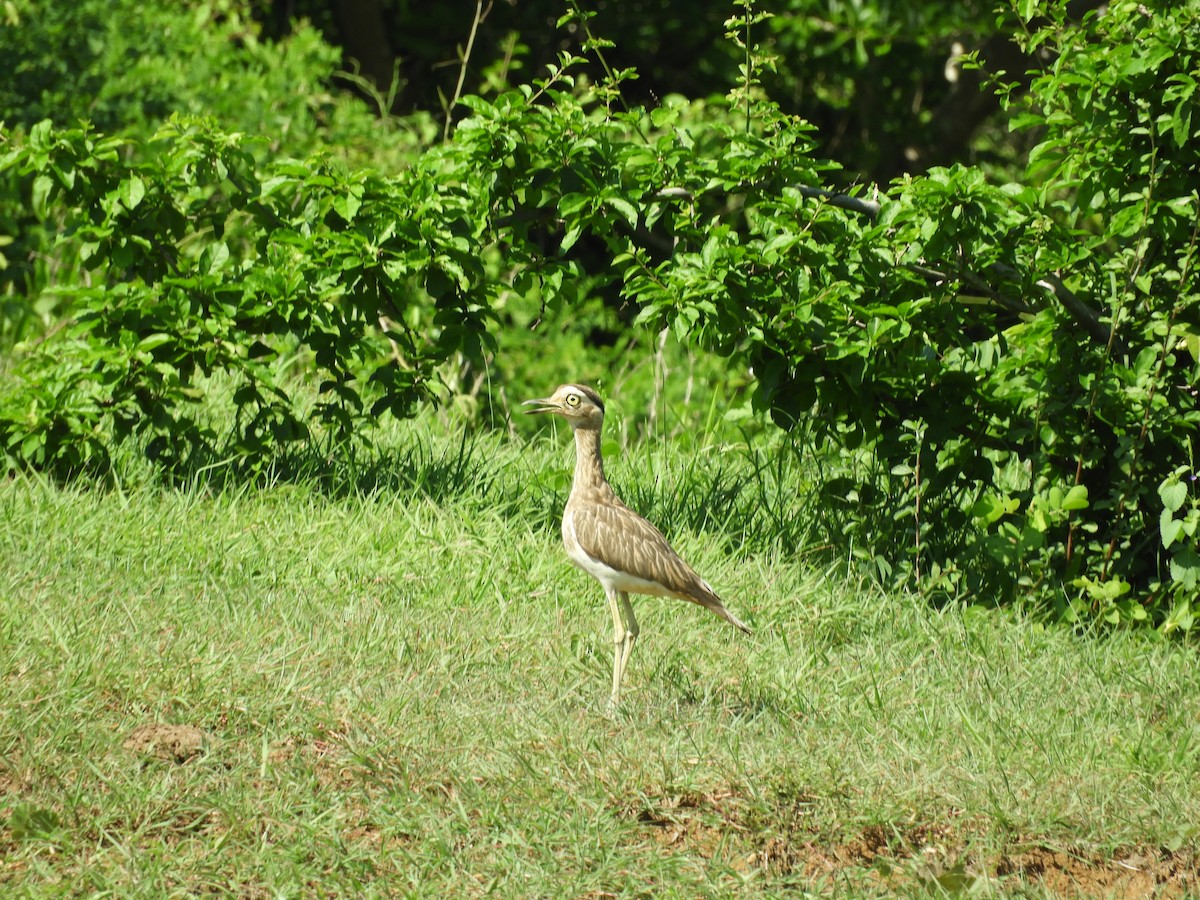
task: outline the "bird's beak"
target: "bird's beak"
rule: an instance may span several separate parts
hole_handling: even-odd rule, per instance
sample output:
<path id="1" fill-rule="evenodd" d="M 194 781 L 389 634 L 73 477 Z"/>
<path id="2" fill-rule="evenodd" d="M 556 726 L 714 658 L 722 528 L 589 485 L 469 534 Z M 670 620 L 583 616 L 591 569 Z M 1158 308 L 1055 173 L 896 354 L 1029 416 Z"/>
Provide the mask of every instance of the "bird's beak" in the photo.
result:
<path id="1" fill-rule="evenodd" d="M 562 409 L 558 403 L 549 398 L 543 399 L 534 399 L 523 401 L 521 405 L 535 407 L 531 409 L 525 410 L 526 414 L 551 413 L 558 412 Z"/>

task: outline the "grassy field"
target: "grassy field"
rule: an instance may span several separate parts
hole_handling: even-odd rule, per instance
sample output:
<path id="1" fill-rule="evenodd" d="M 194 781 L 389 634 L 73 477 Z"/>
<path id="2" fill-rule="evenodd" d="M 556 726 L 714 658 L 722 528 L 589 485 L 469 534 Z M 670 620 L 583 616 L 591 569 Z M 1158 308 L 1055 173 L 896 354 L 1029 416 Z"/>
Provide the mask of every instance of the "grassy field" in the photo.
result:
<path id="1" fill-rule="evenodd" d="M 803 523 L 784 541 L 763 533 L 789 495 L 804 516 L 800 474 L 767 488 L 747 474 L 744 454 L 641 447 L 611 461 L 610 474 L 634 503 L 664 523 L 679 547 L 757 631 L 748 639 L 697 608 L 649 597 L 634 601 L 644 631 L 629 668 L 622 715 L 604 716 L 611 662 L 610 624 L 600 588 L 566 563 L 554 521 L 569 484 L 570 450 L 562 430 L 527 444 L 489 437 L 464 448 L 431 422 L 402 429 L 398 441 L 421 449 L 381 460 L 369 492 L 308 481 L 252 490 L 64 487 L 22 478 L 0 485 L 0 887 L 5 897 L 98 894 L 156 897 L 218 891 L 249 897 L 314 895 L 717 896 L 779 893 L 1172 896 L 1198 892 L 1196 846 L 1200 813 L 1200 671 L 1193 650 L 1143 635 L 1082 637 L 1005 614 L 929 606 L 916 596 L 882 594 L 837 564 L 788 549 Z"/>

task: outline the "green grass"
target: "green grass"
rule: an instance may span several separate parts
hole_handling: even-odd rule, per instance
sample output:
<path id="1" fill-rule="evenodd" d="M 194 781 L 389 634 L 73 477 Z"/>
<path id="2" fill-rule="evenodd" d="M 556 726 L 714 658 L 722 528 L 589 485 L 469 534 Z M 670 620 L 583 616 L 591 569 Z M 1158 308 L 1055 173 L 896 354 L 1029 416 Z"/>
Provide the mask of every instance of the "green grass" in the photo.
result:
<path id="1" fill-rule="evenodd" d="M 615 720 L 603 715 L 611 664 L 610 624 L 600 588 L 566 563 L 554 522 L 570 477 L 566 434 L 524 445 L 486 436 L 465 446 L 427 422 L 400 429 L 406 447 L 342 476 L 251 490 L 86 489 L 21 478 L 0 486 L 0 880 L 6 896 L 106 893 L 152 897 L 212 890 L 246 896 L 355 894 L 436 896 L 773 895 L 787 889 L 860 894 L 1110 892 L 1148 882 L 1195 891 L 1195 844 L 1200 813 L 1200 672 L 1192 649 L 1143 635 L 1078 636 L 1002 613 L 932 608 L 915 596 L 882 594 L 835 565 L 818 568 L 802 549 L 803 523 L 779 520 L 780 499 L 792 495 L 803 518 L 802 472 L 783 472 L 769 485 L 739 453 L 636 447 L 608 467 L 626 495 L 657 518 L 680 517 L 674 543 L 757 630 L 748 640 L 701 610 L 668 600 L 634 599 L 644 631 L 627 673 L 625 709 Z M 169 754 L 138 739 L 145 725 L 190 726 L 200 743 Z M 717 516 L 681 496 L 692 486 L 721 506 Z"/>

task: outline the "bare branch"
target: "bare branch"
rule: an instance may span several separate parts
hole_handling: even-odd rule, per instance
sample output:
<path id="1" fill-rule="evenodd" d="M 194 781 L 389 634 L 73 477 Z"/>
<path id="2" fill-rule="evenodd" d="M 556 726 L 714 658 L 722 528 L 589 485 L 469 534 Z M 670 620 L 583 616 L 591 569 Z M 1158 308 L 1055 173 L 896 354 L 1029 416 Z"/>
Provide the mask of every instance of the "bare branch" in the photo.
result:
<path id="1" fill-rule="evenodd" d="M 956 274 L 945 273 L 929 267 L 916 264 L 904 264 L 903 268 L 907 269 L 931 282 L 947 282 L 956 280 L 979 292 L 987 299 L 1008 311 L 1020 315 L 1030 315 L 1034 311 L 1021 301 L 1001 293 L 971 273 L 967 272 Z"/>
<path id="2" fill-rule="evenodd" d="M 1110 328 L 1102 321 L 1100 312 L 1093 308 L 1068 288 L 1057 275 L 1049 274 L 1039 279 L 1036 284 L 1058 301 L 1085 330 L 1092 339 L 1099 343 L 1107 345 L 1110 339 Z M 1020 280 L 1020 273 L 1012 267 L 1002 263 L 994 263 L 987 268 L 999 277 L 1011 280 Z"/>
<path id="3" fill-rule="evenodd" d="M 881 208 L 878 202 L 805 185 L 792 185 L 805 198 L 822 200 L 833 206 L 863 215 L 873 220 L 878 217 Z"/>
<path id="4" fill-rule="evenodd" d="M 667 187 L 660 190 L 654 195 L 655 199 L 683 199 L 690 202 L 694 200 L 694 196 L 689 190 L 679 187 Z"/>
<path id="5" fill-rule="evenodd" d="M 1018 269 L 1003 263 L 993 263 L 984 269 L 984 275 L 965 270 L 948 273 L 923 265 L 905 264 L 905 268 L 931 281 L 958 280 L 1006 310 L 1019 315 L 1030 315 L 1035 311 L 1028 304 L 997 289 L 994 280 L 1020 282 L 1024 279 Z M 1041 276 L 1035 283 L 1066 310 L 1094 341 L 1107 346 L 1110 339 L 1110 327 L 1103 322 L 1101 313 L 1068 288 L 1056 274 Z M 873 221 L 878 218 L 881 208 L 879 202 L 806 185 L 790 185 L 804 197 L 822 201 L 832 206 L 867 217 Z M 668 256 L 674 251 L 674 245 L 640 225 L 634 232 L 636 239 Z M 687 188 L 668 186 L 655 193 L 652 199 L 695 201 L 695 195 Z"/>
<path id="6" fill-rule="evenodd" d="M 1110 337 L 1110 330 L 1101 319 L 1101 313 L 1069 289 L 1058 276 L 1049 273 L 1035 283 L 1058 301 L 1096 342 L 1107 345 Z M 864 215 L 873 220 L 877 218 L 881 207 L 879 203 L 798 184 L 796 188 L 803 196 L 822 199 L 834 206 Z M 1031 313 L 1031 309 L 1018 300 L 1005 296 L 980 277 L 970 272 L 963 272 L 959 277 L 973 288 L 984 292 L 999 305 L 1018 313 Z M 1006 280 L 1020 281 L 1021 277 L 1019 271 L 1003 263 L 993 263 L 987 270 Z"/>

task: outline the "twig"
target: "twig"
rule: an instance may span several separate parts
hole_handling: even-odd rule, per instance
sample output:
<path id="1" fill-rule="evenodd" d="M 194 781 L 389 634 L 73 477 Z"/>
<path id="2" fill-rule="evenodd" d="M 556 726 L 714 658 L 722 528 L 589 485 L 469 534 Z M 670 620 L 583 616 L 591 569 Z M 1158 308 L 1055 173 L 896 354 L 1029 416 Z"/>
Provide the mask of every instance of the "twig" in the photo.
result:
<path id="1" fill-rule="evenodd" d="M 804 185 L 791 185 L 804 197 L 810 199 L 821 199 L 833 206 L 864 215 L 873 220 L 877 218 L 881 208 L 878 202 L 864 199 Z"/>
<path id="2" fill-rule="evenodd" d="M 1025 304 L 998 291 L 969 271 L 954 275 L 922 265 L 907 262 L 902 267 L 930 281 L 939 282 L 959 281 L 973 289 L 981 292 L 994 303 L 1008 311 L 1018 315 L 1031 315 L 1034 311 Z"/>
<path id="3" fill-rule="evenodd" d="M 609 82 L 615 90 L 617 98 L 626 112 L 632 112 L 620 88 L 620 80 L 603 53 L 600 40 L 592 33 L 589 23 L 590 15 L 585 15 L 577 0 L 570 0 L 569 5 L 583 31 L 585 39 L 583 53 L 592 52 L 600 64 Z M 649 139 L 638 120 L 632 120 L 634 129 L 645 143 L 649 144 Z"/>
<path id="4" fill-rule="evenodd" d="M 752 63 L 750 46 L 751 34 L 752 0 L 744 0 L 745 24 L 744 86 L 746 109 L 745 134 L 750 135 L 752 122 L 751 115 L 751 99 Z"/>
<path id="5" fill-rule="evenodd" d="M 1036 284 L 1058 301 L 1085 330 L 1094 341 L 1107 345 L 1113 330 L 1101 320 L 1101 314 L 1068 288 L 1057 275 L 1049 274 L 1039 279 Z M 795 189 L 804 197 L 823 200 L 833 206 L 864 215 L 873 220 L 877 218 L 881 208 L 880 203 L 805 185 L 794 185 Z M 962 278 L 977 289 L 985 289 L 990 297 L 1001 305 L 1018 312 L 1030 312 L 1025 305 L 1005 297 L 977 276 L 965 271 Z M 1021 277 L 1017 269 L 1002 263 L 993 263 L 985 270 L 1007 280 L 1019 281 Z"/>
<path id="6" fill-rule="evenodd" d="M 489 1 L 487 11 L 483 10 L 483 0 L 477 0 L 475 14 L 471 26 L 466 47 L 462 55 L 460 70 L 454 93 L 446 109 L 446 119 L 443 134 L 443 141 L 448 141 L 453 109 L 460 98 L 465 79 L 468 64 L 479 25 L 490 12 L 492 5 Z"/>
<path id="7" fill-rule="evenodd" d="M 923 431 L 918 431 L 917 435 L 914 471 L 914 491 L 915 495 L 914 506 L 914 535 L 915 569 L 916 581 L 919 589 L 921 581 L 921 476 L 921 458 L 923 446 Z"/>
<path id="8" fill-rule="evenodd" d="M 356 87 L 374 102 L 380 119 L 385 121 L 390 118 L 401 81 L 400 74 L 401 61 L 397 58 L 393 64 L 393 74 L 386 95 L 382 93 L 375 81 L 362 75 L 358 61 L 351 59 L 352 69 L 335 72 L 336 77 L 348 82 Z"/>
<path id="9" fill-rule="evenodd" d="M 1087 332 L 1094 341 L 1107 345 L 1113 330 L 1104 324 L 1099 313 L 1068 288 L 1057 275 L 1049 274 L 1039 279 L 1036 284 L 1056 299 Z M 1019 280 L 1021 276 L 1017 270 L 1003 263 L 993 263 L 986 269 L 1001 277 L 1010 280 Z"/>

